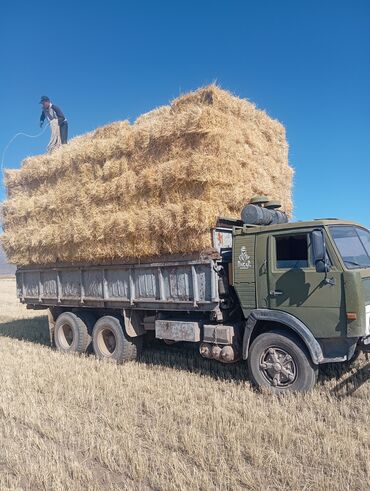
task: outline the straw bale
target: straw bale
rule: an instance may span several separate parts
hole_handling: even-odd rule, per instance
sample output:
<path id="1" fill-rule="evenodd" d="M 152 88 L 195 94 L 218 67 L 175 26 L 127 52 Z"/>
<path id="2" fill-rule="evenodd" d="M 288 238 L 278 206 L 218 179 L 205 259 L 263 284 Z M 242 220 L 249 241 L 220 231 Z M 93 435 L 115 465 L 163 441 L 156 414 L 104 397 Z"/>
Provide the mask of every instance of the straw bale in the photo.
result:
<path id="1" fill-rule="evenodd" d="M 51 154 L 25 158 L 20 170 L 8 170 L 4 176 L 9 195 L 2 208 L 3 234 L 2 243 L 10 261 L 17 264 L 69 262 L 102 262 L 156 256 L 161 254 L 198 252 L 211 247 L 210 227 L 214 226 L 218 215 L 238 217 L 243 204 L 256 194 L 266 194 L 281 201 L 288 214 L 292 211 L 291 192 L 293 171 L 288 162 L 288 147 L 283 126 L 248 102 L 212 85 L 177 98 L 169 105 L 158 108 L 139 117 L 134 124 L 124 121 L 112 123 L 87 134 L 75 138 Z"/>

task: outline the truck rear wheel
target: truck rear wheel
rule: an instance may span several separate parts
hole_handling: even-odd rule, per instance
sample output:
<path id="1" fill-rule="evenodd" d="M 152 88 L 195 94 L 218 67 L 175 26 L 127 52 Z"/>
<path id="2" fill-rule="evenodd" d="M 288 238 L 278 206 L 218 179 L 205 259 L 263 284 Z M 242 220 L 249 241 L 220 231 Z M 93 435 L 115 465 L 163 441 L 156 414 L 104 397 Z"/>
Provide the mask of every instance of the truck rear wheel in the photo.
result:
<path id="1" fill-rule="evenodd" d="M 312 389 L 316 382 L 318 370 L 317 366 L 313 364 L 307 351 L 303 343 L 293 335 L 282 330 L 274 330 L 260 335 L 254 340 L 250 348 L 248 359 L 248 366 L 251 379 L 258 388 L 267 387 L 274 393 L 282 393 L 290 391 L 302 392 L 306 392 Z"/>
<path id="2" fill-rule="evenodd" d="M 54 338 L 56 347 L 60 352 L 77 353 L 84 353 L 91 341 L 86 323 L 78 316 L 71 312 L 64 312 L 58 316 L 55 324 L 54 333 Z"/>
<path id="3" fill-rule="evenodd" d="M 104 359 L 114 361 L 118 363 L 122 363 L 128 361 L 135 360 L 138 356 L 140 352 L 142 344 L 142 337 L 129 337 L 126 333 L 121 322 L 118 318 L 111 316 L 104 316 L 97 321 L 93 330 L 93 346 L 96 356 L 100 359 Z"/>

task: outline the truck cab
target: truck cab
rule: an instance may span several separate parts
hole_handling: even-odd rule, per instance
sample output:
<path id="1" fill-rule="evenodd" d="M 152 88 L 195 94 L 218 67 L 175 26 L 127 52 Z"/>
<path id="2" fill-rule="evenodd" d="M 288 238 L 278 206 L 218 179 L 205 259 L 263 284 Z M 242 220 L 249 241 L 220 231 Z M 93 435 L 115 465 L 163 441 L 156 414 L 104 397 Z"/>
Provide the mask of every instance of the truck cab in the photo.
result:
<path id="1" fill-rule="evenodd" d="M 233 229 L 232 282 L 246 322 L 246 327 L 243 339 L 243 358 L 249 360 L 249 368 L 253 379 L 260 386 L 269 385 L 279 391 L 292 387 L 305 390 L 315 382 L 318 364 L 350 360 L 359 348 L 367 349 L 370 339 L 370 232 L 357 223 L 333 219 L 321 219 L 316 221 L 277 224 L 265 226 L 244 225 Z M 294 343 L 303 356 L 296 356 Z"/>

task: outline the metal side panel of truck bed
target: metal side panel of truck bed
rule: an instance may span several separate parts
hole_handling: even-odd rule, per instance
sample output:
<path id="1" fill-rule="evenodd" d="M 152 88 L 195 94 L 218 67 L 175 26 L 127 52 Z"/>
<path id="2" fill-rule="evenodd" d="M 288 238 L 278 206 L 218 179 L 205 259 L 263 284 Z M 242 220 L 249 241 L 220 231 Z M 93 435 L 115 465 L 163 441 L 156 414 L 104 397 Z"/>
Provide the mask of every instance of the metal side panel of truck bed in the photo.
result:
<path id="1" fill-rule="evenodd" d="M 18 298 L 31 307 L 41 308 L 51 306 L 121 308 L 159 310 L 198 310 L 209 311 L 215 309 L 219 302 L 217 275 L 214 268 L 215 263 L 212 258 L 198 258 L 194 260 L 171 261 L 137 264 L 119 264 L 98 266 L 88 265 L 72 266 L 19 268 L 16 273 Z"/>

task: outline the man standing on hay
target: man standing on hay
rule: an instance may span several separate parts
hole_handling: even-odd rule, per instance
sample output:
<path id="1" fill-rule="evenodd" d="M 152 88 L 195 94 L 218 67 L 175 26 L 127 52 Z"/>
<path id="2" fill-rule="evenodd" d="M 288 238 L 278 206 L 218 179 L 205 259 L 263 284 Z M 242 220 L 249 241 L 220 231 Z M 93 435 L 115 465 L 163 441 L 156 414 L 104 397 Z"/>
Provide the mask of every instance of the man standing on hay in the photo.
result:
<path id="1" fill-rule="evenodd" d="M 51 103 L 50 99 L 46 96 L 42 96 L 40 102 L 43 109 L 40 118 L 40 127 L 42 127 L 44 123 L 45 119 L 47 119 L 50 125 L 51 133 L 50 140 L 48 146 L 48 153 L 50 153 L 57 148 L 62 144 L 66 144 L 68 137 L 68 123 L 63 113 L 59 107 Z"/>

